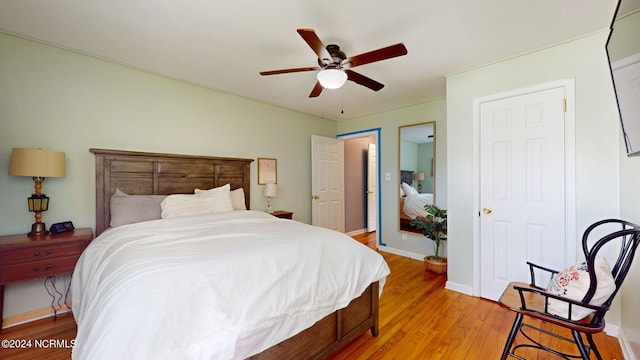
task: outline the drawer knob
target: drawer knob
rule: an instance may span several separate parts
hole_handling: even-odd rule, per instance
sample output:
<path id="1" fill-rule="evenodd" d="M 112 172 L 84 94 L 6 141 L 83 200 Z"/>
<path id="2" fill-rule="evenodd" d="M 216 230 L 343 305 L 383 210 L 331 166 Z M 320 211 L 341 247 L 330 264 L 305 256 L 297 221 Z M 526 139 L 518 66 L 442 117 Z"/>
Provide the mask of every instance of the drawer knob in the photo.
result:
<path id="1" fill-rule="evenodd" d="M 40 251 L 35 251 L 34 254 L 34 256 L 38 257 L 42 255 L 41 254 Z M 53 253 L 53 249 L 52 251 L 51 249 L 46 251 L 45 255 L 51 255 Z"/>
<path id="2" fill-rule="evenodd" d="M 40 272 L 40 270 L 41 270 L 39 266 L 34 266 L 33 269 L 34 272 Z M 47 264 L 45 268 L 45 270 L 49 270 L 52 269 L 53 265 L 51 264 Z"/>

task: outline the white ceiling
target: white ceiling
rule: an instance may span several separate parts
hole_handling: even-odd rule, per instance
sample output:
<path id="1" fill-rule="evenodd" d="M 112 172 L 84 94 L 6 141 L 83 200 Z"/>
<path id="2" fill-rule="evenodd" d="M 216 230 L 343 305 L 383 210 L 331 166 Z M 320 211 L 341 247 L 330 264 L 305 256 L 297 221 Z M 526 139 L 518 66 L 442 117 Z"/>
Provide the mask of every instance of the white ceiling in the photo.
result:
<path id="1" fill-rule="evenodd" d="M 394 0 L 344 1 L 337 3 L 302 0 L 243 1 L 187 0 L 1 0 L 0 5 L 0 30 L 41 41 L 167 76 L 298 111 L 337 120 L 352 118 L 445 97 L 445 76 L 454 73 L 602 30 L 609 27 L 617 0 Z M 351 81 L 338 90 L 324 90 L 319 98 L 307 98 L 315 83 L 315 71 L 261 77 L 259 71 L 317 65 L 316 56 L 296 32 L 296 28 L 313 28 L 325 45 L 337 43 L 348 57 L 401 42 L 408 48 L 408 55 L 362 66 L 354 70 L 387 85 L 376 93 Z M 623 0 L 621 14 L 640 8 L 640 0 Z"/>

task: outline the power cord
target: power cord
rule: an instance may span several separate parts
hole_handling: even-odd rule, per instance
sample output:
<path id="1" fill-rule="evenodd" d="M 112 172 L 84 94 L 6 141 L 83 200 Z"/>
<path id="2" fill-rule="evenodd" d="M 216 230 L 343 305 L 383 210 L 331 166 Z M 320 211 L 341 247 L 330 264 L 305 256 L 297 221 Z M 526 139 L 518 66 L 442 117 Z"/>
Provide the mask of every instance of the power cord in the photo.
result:
<path id="1" fill-rule="evenodd" d="M 56 276 L 48 276 L 44 281 L 44 286 L 49 295 L 52 297 L 51 303 L 51 307 L 53 311 L 54 315 L 54 319 L 57 319 L 57 312 L 62 309 L 61 301 L 63 294 L 56 288 L 55 284 L 56 280 Z M 57 301 L 55 300 L 57 296 Z M 66 297 L 65 300 L 66 303 Z M 56 305 L 57 303 L 57 309 Z"/>

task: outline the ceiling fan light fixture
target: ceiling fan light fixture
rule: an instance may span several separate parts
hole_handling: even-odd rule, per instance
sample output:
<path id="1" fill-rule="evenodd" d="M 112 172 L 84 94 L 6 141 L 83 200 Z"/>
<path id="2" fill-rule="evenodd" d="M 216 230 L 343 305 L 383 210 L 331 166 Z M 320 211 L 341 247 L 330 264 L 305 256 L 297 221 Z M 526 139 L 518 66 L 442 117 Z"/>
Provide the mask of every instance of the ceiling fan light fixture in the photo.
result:
<path id="1" fill-rule="evenodd" d="M 317 79 L 324 88 L 329 89 L 337 89 L 343 86 L 347 79 L 347 74 L 341 70 L 333 69 L 325 69 L 317 73 Z"/>

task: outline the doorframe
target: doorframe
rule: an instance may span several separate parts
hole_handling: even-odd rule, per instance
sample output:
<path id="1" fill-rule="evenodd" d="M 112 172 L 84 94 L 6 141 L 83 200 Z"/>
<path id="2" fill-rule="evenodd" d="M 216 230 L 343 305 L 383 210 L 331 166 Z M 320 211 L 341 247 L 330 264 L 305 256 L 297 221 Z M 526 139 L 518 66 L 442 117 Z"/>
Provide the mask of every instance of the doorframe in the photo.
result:
<path id="1" fill-rule="evenodd" d="M 571 78 L 535 85 L 528 87 L 490 95 L 474 99 L 473 104 L 473 148 L 474 152 L 473 163 L 473 206 L 474 212 L 473 219 L 473 296 L 480 296 L 481 277 L 480 220 L 480 108 L 483 103 L 504 99 L 557 88 L 564 88 L 566 104 L 565 115 L 565 237 L 565 265 L 576 263 L 578 243 L 576 236 L 576 198 L 575 155 L 576 151 L 575 130 L 575 79 Z"/>
<path id="2" fill-rule="evenodd" d="M 381 128 L 374 128 L 339 134 L 335 137 L 341 140 L 346 140 L 365 137 L 374 136 L 376 143 L 377 163 L 376 174 L 378 186 L 377 187 L 377 208 L 376 210 L 377 214 L 376 219 L 377 223 L 376 238 L 376 242 L 377 246 L 387 246 L 382 240 L 381 197 L 381 145 L 380 140 Z"/>

